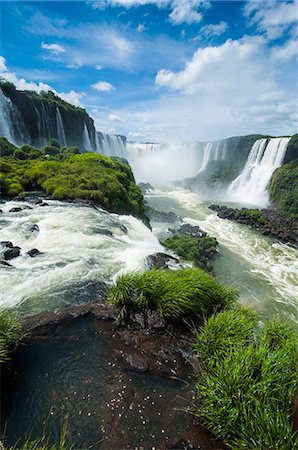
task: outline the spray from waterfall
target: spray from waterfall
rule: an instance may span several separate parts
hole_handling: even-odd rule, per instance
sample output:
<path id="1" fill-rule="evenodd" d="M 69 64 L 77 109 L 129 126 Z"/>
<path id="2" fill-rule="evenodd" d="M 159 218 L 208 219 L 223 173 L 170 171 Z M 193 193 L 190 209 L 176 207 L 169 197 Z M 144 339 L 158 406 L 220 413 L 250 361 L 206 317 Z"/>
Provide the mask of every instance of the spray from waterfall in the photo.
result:
<path id="1" fill-rule="evenodd" d="M 240 174 L 231 184 L 228 189 L 228 199 L 231 201 L 264 207 L 269 206 L 269 197 L 267 188 L 274 170 L 282 165 L 290 138 L 273 138 L 269 139 L 258 139 L 253 145 L 244 168 Z"/>
<path id="2" fill-rule="evenodd" d="M 9 98 L 4 95 L 0 88 L 0 135 L 3 136 L 11 142 L 16 145 L 22 145 L 25 143 L 30 143 L 30 138 L 27 131 L 23 121 L 16 107 Z"/>

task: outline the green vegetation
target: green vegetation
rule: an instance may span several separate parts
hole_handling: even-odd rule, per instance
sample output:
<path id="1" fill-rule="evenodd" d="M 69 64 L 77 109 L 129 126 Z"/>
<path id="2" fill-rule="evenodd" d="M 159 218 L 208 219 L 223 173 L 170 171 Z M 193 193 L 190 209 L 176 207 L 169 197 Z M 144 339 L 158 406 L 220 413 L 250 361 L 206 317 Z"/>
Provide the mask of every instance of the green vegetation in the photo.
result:
<path id="1" fill-rule="evenodd" d="M 211 317 L 196 336 L 195 349 L 204 366 L 196 384 L 197 393 L 201 400 L 200 405 L 193 411 L 215 435 L 221 439 L 232 449 L 291 450 L 298 448 L 298 440 L 291 427 L 291 417 L 294 395 L 298 387 L 298 374 L 297 370 L 298 354 L 298 338 L 295 330 L 288 324 L 277 321 L 268 322 L 263 327 L 258 323 L 255 313 L 243 308 L 224 311 Z"/>
<path id="2" fill-rule="evenodd" d="M 249 209 L 243 208 L 240 210 L 236 210 L 235 215 L 235 220 L 240 219 L 242 218 L 246 220 L 251 220 L 254 222 L 265 223 L 266 221 L 265 217 L 263 216 L 261 211 L 258 209 Z"/>
<path id="3" fill-rule="evenodd" d="M 1 174 L 0 178 L 1 192 L 9 197 L 24 196 L 25 191 L 34 190 L 42 190 L 57 199 L 85 199 L 92 200 L 110 211 L 120 213 L 130 213 L 144 219 L 144 212 L 143 197 L 140 190 L 136 184 L 130 167 L 116 159 L 112 159 L 105 156 L 92 153 L 80 154 L 74 154 L 70 151 L 63 161 L 52 160 L 48 161 L 37 159 L 16 160 L 8 157 L 0 159 L 0 166 Z M 56 146 L 51 146 L 51 150 L 60 151 Z"/>
<path id="4" fill-rule="evenodd" d="M 115 307 L 120 309 L 119 318 L 125 318 L 130 311 L 155 310 L 165 318 L 183 320 L 200 318 L 211 315 L 214 311 L 219 310 L 232 305 L 235 301 L 236 295 L 234 290 L 218 283 L 214 278 L 198 268 L 190 268 L 177 271 L 161 270 L 152 270 L 142 273 L 130 273 L 120 276 L 116 281 L 115 285 L 111 287 L 108 293 L 108 300 Z"/>
<path id="5" fill-rule="evenodd" d="M 179 256 L 186 260 L 194 262 L 197 266 L 201 267 L 205 267 L 208 258 L 210 258 L 216 254 L 216 248 L 218 244 L 216 239 L 212 237 L 201 237 L 199 238 L 187 235 L 175 235 L 162 242 L 165 247 L 172 250 Z"/>
<path id="6" fill-rule="evenodd" d="M 0 310 L 0 363 L 5 362 L 8 358 L 9 353 L 17 344 L 20 338 L 20 325 L 17 319 L 13 313 L 7 310 Z"/>
<path id="7" fill-rule="evenodd" d="M 7 140 L 5 137 L 1 137 L 0 135 L 0 156 L 4 157 L 5 156 L 12 156 L 14 153 L 18 148 Z"/>
<path id="8" fill-rule="evenodd" d="M 277 206 L 277 212 L 281 215 L 294 218 L 298 218 L 298 159 L 296 159 L 275 170 L 271 179 L 269 187 L 270 201 Z M 296 139 L 298 140 L 298 135 Z"/>

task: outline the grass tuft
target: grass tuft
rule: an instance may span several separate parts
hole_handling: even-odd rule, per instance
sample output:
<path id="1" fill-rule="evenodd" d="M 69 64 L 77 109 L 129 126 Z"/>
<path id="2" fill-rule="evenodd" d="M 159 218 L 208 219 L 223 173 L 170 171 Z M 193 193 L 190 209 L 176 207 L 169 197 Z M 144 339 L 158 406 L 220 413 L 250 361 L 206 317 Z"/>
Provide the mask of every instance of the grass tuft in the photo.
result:
<path id="1" fill-rule="evenodd" d="M 293 450 L 298 448 L 297 434 L 293 432 L 291 422 L 293 399 L 298 386 L 297 364 L 298 360 L 298 338 L 295 329 L 288 324 L 275 320 L 260 327 L 254 314 L 246 309 L 237 309 L 222 312 L 210 318 L 201 331 L 196 336 L 195 349 L 203 362 L 204 370 L 198 377 L 196 389 L 202 403 L 193 411 L 215 435 L 222 439 L 231 449 Z"/>

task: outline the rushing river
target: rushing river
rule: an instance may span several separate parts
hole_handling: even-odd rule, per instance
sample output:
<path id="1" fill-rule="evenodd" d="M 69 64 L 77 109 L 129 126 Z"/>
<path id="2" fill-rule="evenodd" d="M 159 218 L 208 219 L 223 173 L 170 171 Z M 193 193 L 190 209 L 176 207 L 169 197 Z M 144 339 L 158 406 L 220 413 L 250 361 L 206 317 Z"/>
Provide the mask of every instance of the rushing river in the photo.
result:
<path id="1" fill-rule="evenodd" d="M 1 205 L 2 212 L 0 218 L 0 241 L 10 241 L 15 245 L 21 247 L 21 255 L 10 261 L 13 267 L 0 267 L 1 298 L 0 306 L 9 307 L 16 307 L 21 314 L 28 314 L 94 299 L 104 295 L 101 282 L 110 283 L 119 273 L 131 270 L 146 269 L 146 256 L 164 250 L 157 240 L 167 237 L 170 224 L 153 223 L 153 233 L 142 223 L 131 216 L 122 216 L 81 204 L 55 201 L 47 201 L 48 206 L 37 205 L 32 202 L 18 202 L 10 201 Z M 146 198 L 150 205 L 161 211 L 172 211 L 181 216 L 185 222 L 196 224 L 219 240 L 219 254 L 213 263 L 215 276 L 220 280 L 237 288 L 242 302 L 253 307 L 259 311 L 262 317 L 271 317 L 278 313 L 298 323 L 297 279 L 298 267 L 297 249 L 262 236 L 245 226 L 218 218 L 196 194 L 181 189 L 165 190 L 154 190 Z M 44 253 L 32 258 L 25 253 L 34 247 Z M 9 212 L 16 205 L 24 209 L 18 212 Z"/>
<path id="2" fill-rule="evenodd" d="M 294 248 L 263 236 L 243 225 L 219 218 L 216 214 L 207 207 L 211 202 L 201 202 L 198 195 L 181 189 L 173 190 L 156 190 L 146 196 L 148 203 L 156 209 L 168 212 L 172 211 L 181 216 L 185 222 L 198 225 L 211 236 L 216 237 L 219 243 L 219 255 L 213 263 L 215 276 L 221 281 L 237 288 L 242 302 L 258 310 L 262 317 L 272 317 L 279 314 L 294 322 L 298 323 L 298 299 L 297 295 L 298 289 L 298 250 Z M 163 239 L 167 236 L 167 227 L 156 222 L 153 226 L 153 232 Z"/>

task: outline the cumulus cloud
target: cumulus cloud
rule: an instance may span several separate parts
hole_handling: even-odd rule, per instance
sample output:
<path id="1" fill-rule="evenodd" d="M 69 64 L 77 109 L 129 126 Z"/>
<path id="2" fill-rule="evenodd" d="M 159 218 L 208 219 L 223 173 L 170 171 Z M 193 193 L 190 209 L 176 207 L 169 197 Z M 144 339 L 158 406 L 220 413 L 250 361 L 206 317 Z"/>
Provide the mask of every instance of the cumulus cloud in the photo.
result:
<path id="1" fill-rule="evenodd" d="M 4 57 L 0 56 L 0 77 L 2 77 L 15 85 L 17 90 L 30 90 L 39 93 L 42 91 L 51 91 L 64 100 L 76 106 L 82 106 L 80 100 L 86 94 L 76 92 L 72 90 L 68 92 L 57 92 L 54 88 L 49 85 L 42 82 L 37 83 L 32 81 L 27 81 L 23 78 L 18 78 L 15 73 L 9 71 L 6 65 L 6 61 Z"/>
<path id="2" fill-rule="evenodd" d="M 63 47 L 59 44 L 54 44 L 56 43 L 50 44 L 48 44 L 44 42 L 42 42 L 41 47 L 42 48 L 47 50 L 51 52 L 52 53 L 56 54 L 60 53 L 64 53 L 65 51 L 64 47 Z"/>
<path id="3" fill-rule="evenodd" d="M 292 26 L 296 23 L 296 25 L 298 20 L 297 1 L 262 0 L 258 1 L 250 0 L 245 4 L 244 11 L 244 15 L 248 18 L 251 25 L 256 25 L 258 30 L 266 35 L 267 39 L 273 40 L 279 38 Z"/>
<path id="4" fill-rule="evenodd" d="M 292 40 L 287 41 L 284 45 L 273 48 L 272 53 L 273 58 L 277 60 L 284 61 L 289 60 L 297 56 L 298 52 L 298 44 L 296 39 L 292 39 Z"/>
<path id="5" fill-rule="evenodd" d="M 179 25 L 183 23 L 190 24 L 200 22 L 202 19 L 204 10 L 210 7 L 210 1 L 204 0 L 101 0 L 89 2 L 94 9 L 104 9 L 109 6 L 114 7 L 120 6 L 128 8 L 149 5 L 154 5 L 160 8 L 168 7 L 171 11 L 169 17 L 170 22 L 175 25 Z"/>
<path id="6" fill-rule="evenodd" d="M 111 83 L 104 81 L 100 81 L 92 85 L 92 88 L 96 90 L 101 91 L 108 92 L 114 90 L 115 88 Z"/>
<path id="7" fill-rule="evenodd" d="M 120 116 L 112 113 L 110 114 L 109 115 L 108 120 L 111 122 L 121 122 L 121 120 Z"/>
<path id="8" fill-rule="evenodd" d="M 223 34 L 228 28 L 228 24 L 224 21 L 222 21 L 217 24 L 208 24 L 204 26 L 200 29 L 200 35 L 208 39 L 214 36 L 219 36 Z"/>

